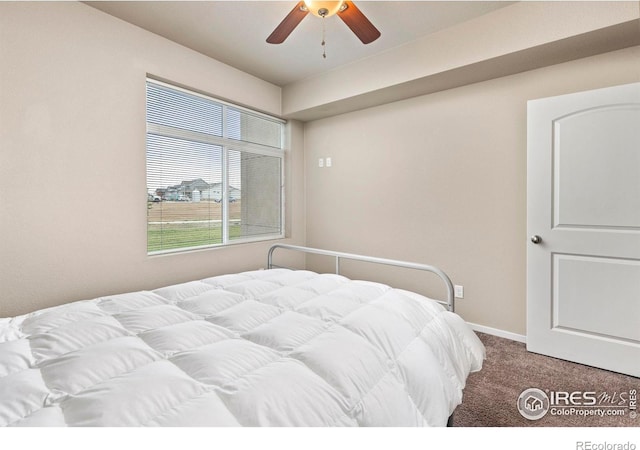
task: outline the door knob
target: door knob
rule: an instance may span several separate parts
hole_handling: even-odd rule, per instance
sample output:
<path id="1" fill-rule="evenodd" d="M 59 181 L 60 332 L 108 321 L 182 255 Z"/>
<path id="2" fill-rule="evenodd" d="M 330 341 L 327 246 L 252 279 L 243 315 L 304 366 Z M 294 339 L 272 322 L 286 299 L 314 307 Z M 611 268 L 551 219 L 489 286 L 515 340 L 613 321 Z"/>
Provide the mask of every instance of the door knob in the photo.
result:
<path id="1" fill-rule="evenodd" d="M 542 238 L 538 235 L 533 235 L 531 238 L 531 242 L 534 244 L 538 244 L 542 242 Z"/>

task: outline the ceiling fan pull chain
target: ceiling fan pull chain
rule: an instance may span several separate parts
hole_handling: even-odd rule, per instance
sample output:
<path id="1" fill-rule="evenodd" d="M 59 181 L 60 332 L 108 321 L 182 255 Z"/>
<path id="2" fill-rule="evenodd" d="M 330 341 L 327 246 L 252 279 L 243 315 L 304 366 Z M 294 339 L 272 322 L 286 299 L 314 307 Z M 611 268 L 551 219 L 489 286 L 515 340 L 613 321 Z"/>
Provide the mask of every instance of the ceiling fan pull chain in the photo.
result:
<path id="1" fill-rule="evenodd" d="M 326 35 L 325 26 L 325 18 L 323 15 L 322 20 L 322 42 L 321 44 L 323 48 L 323 58 L 327 59 L 326 58 L 326 50 L 325 33 Z"/>

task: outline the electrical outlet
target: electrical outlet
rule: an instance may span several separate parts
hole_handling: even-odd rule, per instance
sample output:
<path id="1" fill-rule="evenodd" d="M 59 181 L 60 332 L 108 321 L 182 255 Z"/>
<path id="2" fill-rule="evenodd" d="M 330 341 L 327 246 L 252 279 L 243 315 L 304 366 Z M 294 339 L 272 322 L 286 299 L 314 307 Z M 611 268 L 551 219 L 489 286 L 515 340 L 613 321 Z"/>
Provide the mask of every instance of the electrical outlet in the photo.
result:
<path id="1" fill-rule="evenodd" d="M 455 285 L 454 288 L 454 294 L 455 298 L 462 299 L 464 298 L 464 287 L 460 285 Z"/>
<path id="2" fill-rule="evenodd" d="M 327 157 L 325 161 L 326 165 L 326 167 L 332 167 L 332 159 L 331 157 Z"/>
<path id="3" fill-rule="evenodd" d="M 318 166 L 319 168 L 323 168 L 324 166 L 324 160 L 323 158 L 319 158 L 318 162 Z"/>

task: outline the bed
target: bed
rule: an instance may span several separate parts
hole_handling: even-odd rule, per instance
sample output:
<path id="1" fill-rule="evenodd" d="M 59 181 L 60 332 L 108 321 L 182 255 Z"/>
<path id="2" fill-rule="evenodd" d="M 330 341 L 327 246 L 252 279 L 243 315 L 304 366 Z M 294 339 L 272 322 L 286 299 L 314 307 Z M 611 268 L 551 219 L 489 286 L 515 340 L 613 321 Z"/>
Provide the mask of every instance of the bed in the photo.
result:
<path id="1" fill-rule="evenodd" d="M 485 350 L 471 329 L 453 310 L 453 289 L 447 275 L 435 267 L 288 245 L 274 245 L 269 252 L 267 269 L 220 276 L 144 291 L 80 301 L 0 320 L 0 426 L 434 426 L 445 426 L 461 398 L 468 374 L 481 368 Z M 375 282 L 352 280 L 340 275 L 340 262 L 345 258 L 435 272 L 447 285 L 447 299 L 440 301 Z M 273 262 L 274 250 L 316 253 L 335 257 L 337 273 L 324 274 L 278 267 Z"/>

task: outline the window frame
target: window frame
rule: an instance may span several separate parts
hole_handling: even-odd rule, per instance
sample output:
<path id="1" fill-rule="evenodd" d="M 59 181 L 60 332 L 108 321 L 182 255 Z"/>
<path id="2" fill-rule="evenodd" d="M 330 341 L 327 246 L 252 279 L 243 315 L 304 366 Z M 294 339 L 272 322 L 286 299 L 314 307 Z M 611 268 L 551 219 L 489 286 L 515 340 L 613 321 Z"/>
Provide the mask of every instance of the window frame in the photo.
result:
<path id="1" fill-rule="evenodd" d="M 222 242 L 202 245 L 149 251 L 149 222 L 147 218 L 146 246 L 147 256 L 153 256 L 198 251 L 226 247 L 238 244 L 243 244 L 282 239 L 286 237 L 285 203 L 286 205 L 285 178 L 286 146 L 286 120 L 258 111 L 222 100 L 216 97 L 147 76 L 145 82 L 145 166 L 147 177 L 149 169 L 147 136 L 151 134 L 163 137 L 197 142 L 220 147 L 222 152 L 222 160 L 221 164 L 222 178 L 221 182 L 223 186 L 221 205 L 222 227 Z M 229 239 L 229 155 L 230 151 L 243 152 L 279 158 L 280 162 L 280 185 L 279 194 L 280 222 L 279 233 Z M 146 88 L 149 83 L 201 98 L 222 105 L 222 137 L 149 122 L 146 113 L 149 100 Z M 242 113 L 272 121 L 280 124 L 280 148 L 239 140 L 228 137 L 227 114 L 228 108 L 232 108 Z M 149 191 L 147 179 L 145 179 L 147 195 Z"/>

